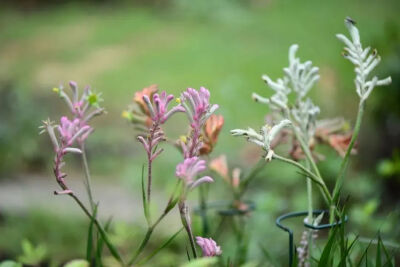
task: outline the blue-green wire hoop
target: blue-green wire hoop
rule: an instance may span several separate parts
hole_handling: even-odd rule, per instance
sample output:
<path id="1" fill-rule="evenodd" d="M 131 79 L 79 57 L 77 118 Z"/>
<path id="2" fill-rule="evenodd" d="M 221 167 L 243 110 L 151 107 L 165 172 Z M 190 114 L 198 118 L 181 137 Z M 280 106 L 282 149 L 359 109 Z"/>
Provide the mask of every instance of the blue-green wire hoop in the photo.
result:
<path id="1" fill-rule="evenodd" d="M 294 252 L 293 231 L 289 228 L 283 225 L 282 222 L 283 221 L 287 219 L 297 217 L 304 216 L 308 215 L 308 211 L 303 211 L 299 212 L 293 212 L 284 214 L 280 216 L 276 219 L 276 225 L 283 230 L 289 233 L 289 266 L 291 267 L 292 265 L 293 258 Z M 307 228 L 315 230 L 319 230 L 331 228 L 335 226 L 343 224 L 341 220 L 340 220 L 330 224 L 323 224 L 316 226 L 313 225 L 306 222 L 304 222 L 304 226 Z M 318 215 L 322 213 L 326 213 L 329 214 L 329 210 L 313 210 L 313 215 Z M 347 222 L 348 218 L 347 214 L 344 219 L 344 222 Z"/>

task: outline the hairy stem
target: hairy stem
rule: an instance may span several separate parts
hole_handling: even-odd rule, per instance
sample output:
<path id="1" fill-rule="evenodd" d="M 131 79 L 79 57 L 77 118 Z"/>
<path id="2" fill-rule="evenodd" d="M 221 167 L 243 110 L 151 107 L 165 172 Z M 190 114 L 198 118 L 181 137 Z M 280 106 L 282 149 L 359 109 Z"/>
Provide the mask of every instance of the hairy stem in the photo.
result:
<path id="1" fill-rule="evenodd" d="M 308 222 L 311 223 L 312 223 L 313 217 L 313 207 L 312 190 L 312 183 L 311 179 L 307 179 L 307 189 L 308 207 Z M 308 170 L 310 167 L 310 165 L 308 161 L 306 161 L 306 166 L 305 166 Z"/>
<path id="2" fill-rule="evenodd" d="M 152 165 L 151 154 L 149 154 L 148 159 L 148 175 L 147 192 L 147 201 L 149 205 L 150 203 L 151 194 L 152 178 Z"/>
<path id="3" fill-rule="evenodd" d="M 293 127 L 293 130 L 295 134 L 296 138 L 299 142 L 303 151 L 305 154 L 307 159 L 316 175 L 322 180 L 323 180 L 318 168 L 315 162 L 311 152 L 309 146 L 304 140 L 301 136 L 296 127 Z"/>
<path id="4" fill-rule="evenodd" d="M 361 126 L 363 114 L 364 114 L 365 105 L 365 101 L 361 100 L 359 104 L 359 107 L 357 117 L 352 136 L 351 140 L 341 164 L 340 169 L 336 182 L 333 193 L 333 199 L 334 203 L 333 204 L 337 202 L 339 197 L 340 190 L 343 184 L 344 180 L 345 173 L 348 165 L 351 152 L 358 137 Z"/>
<path id="5" fill-rule="evenodd" d="M 319 186 L 322 190 L 322 192 L 328 205 L 330 205 L 332 201 L 332 198 L 328 189 L 323 181 L 315 174 L 297 162 L 287 158 L 275 154 L 274 153 L 273 158 L 292 165 L 297 167 L 298 168 L 305 174 L 308 179 L 310 179 L 319 185 Z"/>

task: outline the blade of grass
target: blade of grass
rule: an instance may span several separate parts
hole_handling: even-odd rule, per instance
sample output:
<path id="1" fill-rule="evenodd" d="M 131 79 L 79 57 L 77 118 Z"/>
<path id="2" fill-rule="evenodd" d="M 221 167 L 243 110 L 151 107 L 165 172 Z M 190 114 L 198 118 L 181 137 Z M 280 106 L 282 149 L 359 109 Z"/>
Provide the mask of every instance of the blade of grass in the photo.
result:
<path id="1" fill-rule="evenodd" d="M 187 246 L 186 248 L 186 252 L 188 261 L 190 262 L 191 260 L 189 252 Z"/>
<path id="2" fill-rule="evenodd" d="M 150 225 L 151 225 L 149 214 L 149 210 L 148 203 L 146 199 L 146 194 L 144 182 L 144 170 L 145 166 L 143 163 L 142 168 L 141 186 L 142 188 L 142 197 L 144 213 L 146 220 L 149 226 Z"/>
<path id="3" fill-rule="evenodd" d="M 102 254 L 104 245 L 104 241 L 100 235 L 99 234 L 97 241 L 96 258 L 96 266 L 102 266 Z M 111 225 L 112 219 L 112 217 L 111 216 L 105 225 L 104 229 L 107 233 L 109 230 Z"/>
<path id="4" fill-rule="evenodd" d="M 383 266 L 385 267 L 387 267 L 385 266 L 394 267 L 393 263 L 392 262 L 392 257 L 394 256 L 390 256 L 382 239 L 381 240 L 381 236 L 379 234 L 378 239 L 381 242 L 382 248 L 386 258 L 386 261 Z"/>
<path id="5" fill-rule="evenodd" d="M 351 243 L 347 248 L 346 251 L 347 252 L 343 255 L 342 256 L 341 260 L 338 266 L 346 266 L 346 263 L 351 250 L 356 243 L 357 239 L 358 241 L 358 235 Z"/>
<path id="6" fill-rule="evenodd" d="M 90 262 L 92 261 L 93 249 L 93 233 L 94 223 L 94 218 L 96 218 L 98 205 L 96 204 L 94 207 L 93 214 L 92 218 L 91 218 L 88 230 L 87 245 L 86 254 L 86 258 L 88 262 Z"/>
<path id="7" fill-rule="evenodd" d="M 376 253 L 376 261 L 375 265 L 376 267 L 380 267 L 382 266 L 381 253 L 381 242 L 380 233 L 378 233 L 378 241 Z"/>
<path id="8" fill-rule="evenodd" d="M 366 257 L 368 250 L 372 243 L 372 240 L 371 240 L 368 245 L 359 261 L 357 265 L 356 265 L 357 267 L 361 266 L 362 262 L 362 261 L 364 258 L 365 257 Z M 367 260 L 366 261 L 367 263 Z"/>
<path id="9" fill-rule="evenodd" d="M 335 227 L 332 232 L 326 245 L 321 255 L 318 267 L 322 267 L 329 266 L 329 264 L 328 263 L 331 257 L 331 253 L 333 245 L 335 241 L 337 230 L 339 228 Z"/>

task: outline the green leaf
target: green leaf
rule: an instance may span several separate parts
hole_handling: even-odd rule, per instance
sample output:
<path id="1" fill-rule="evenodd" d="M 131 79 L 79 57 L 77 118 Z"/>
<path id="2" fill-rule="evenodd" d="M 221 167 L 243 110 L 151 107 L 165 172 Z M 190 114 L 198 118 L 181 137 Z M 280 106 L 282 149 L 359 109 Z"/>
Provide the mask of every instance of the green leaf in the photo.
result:
<path id="1" fill-rule="evenodd" d="M 356 266 L 358 267 L 361 266 L 362 262 L 365 256 L 366 260 L 366 264 L 368 260 L 367 259 L 367 254 L 368 250 L 372 243 L 372 240 L 371 240 L 365 250 Z"/>
<path id="2" fill-rule="evenodd" d="M 380 234 L 378 234 L 378 241 L 377 246 L 376 257 L 376 261 L 375 265 L 376 267 L 380 267 L 382 266 L 381 253 L 381 242 L 382 242 L 380 238 Z"/>
<path id="3" fill-rule="evenodd" d="M 187 247 L 186 248 L 186 253 L 188 261 L 190 262 L 191 260 L 190 254 Z"/>
<path id="4" fill-rule="evenodd" d="M 394 266 L 391 260 L 392 258 L 392 256 L 390 256 L 387 250 L 385 245 L 382 240 L 380 235 L 379 234 L 378 238 L 381 243 L 382 248 L 384 252 L 386 259 L 386 261 L 383 266 L 386 267 L 386 266 L 393 267 L 394 267 Z"/>
<path id="5" fill-rule="evenodd" d="M 181 198 L 182 192 L 183 194 L 183 189 L 181 180 L 179 179 L 178 183 L 173 192 L 165 210 L 165 213 L 167 213 L 176 206 L 176 205 Z"/>
<path id="6" fill-rule="evenodd" d="M 39 244 L 38 246 L 34 247 L 29 241 L 29 240 L 24 239 L 21 244 L 22 249 L 22 253 L 23 254 L 18 257 L 18 261 L 24 264 L 31 265 L 37 265 L 41 262 L 43 261 L 47 254 L 47 249 L 45 245 Z"/>
<path id="7" fill-rule="evenodd" d="M 329 266 L 329 264 L 328 263 L 331 257 L 331 253 L 334 242 L 335 242 L 336 234 L 338 228 L 336 227 L 334 227 L 332 232 L 326 245 L 321 255 L 318 267 L 322 267 Z"/>
<path id="8" fill-rule="evenodd" d="M 152 258 L 159 252 L 170 244 L 175 238 L 183 229 L 183 227 L 180 229 L 174 234 L 165 242 L 159 247 L 152 252 L 149 256 L 144 259 L 139 263 L 140 265 L 144 264 L 150 260 Z"/>
<path id="9" fill-rule="evenodd" d="M 97 216 L 97 211 L 98 205 L 95 205 L 92 218 L 91 219 L 88 230 L 87 245 L 86 256 L 86 260 L 89 262 L 91 262 L 93 253 L 93 234 L 94 218 L 98 217 Z"/>
<path id="10" fill-rule="evenodd" d="M 350 256 L 350 251 L 351 251 L 353 247 L 356 243 L 358 239 L 358 235 L 351 243 L 347 248 L 344 255 L 343 254 L 340 262 L 338 266 L 346 266 L 346 262 L 348 258 L 349 254 Z"/>
<path id="11" fill-rule="evenodd" d="M 78 260 L 74 260 L 70 261 L 63 266 L 65 267 L 88 267 L 90 266 L 88 261 L 81 259 L 76 259 Z"/>
<path id="12" fill-rule="evenodd" d="M 22 267 L 22 264 L 11 260 L 5 260 L 7 261 L 0 262 L 0 267 Z"/>
<path id="13" fill-rule="evenodd" d="M 207 267 L 212 266 L 218 262 L 218 258 L 216 257 L 203 257 L 205 258 L 200 258 L 194 259 L 189 262 L 182 265 L 180 266 L 183 267 Z"/>
<path id="14" fill-rule="evenodd" d="M 144 213 L 146 219 L 148 224 L 150 225 L 151 223 L 150 219 L 149 208 L 148 203 L 146 198 L 146 194 L 144 182 L 144 163 L 142 166 L 141 188 L 142 186 L 142 197 Z"/>
<path id="15" fill-rule="evenodd" d="M 104 245 L 104 241 L 102 237 L 99 234 L 97 241 L 96 258 L 95 256 L 97 266 L 102 266 L 102 254 Z M 104 229 L 107 233 L 108 232 L 111 225 L 112 219 L 112 217 L 111 216 L 105 225 Z"/>

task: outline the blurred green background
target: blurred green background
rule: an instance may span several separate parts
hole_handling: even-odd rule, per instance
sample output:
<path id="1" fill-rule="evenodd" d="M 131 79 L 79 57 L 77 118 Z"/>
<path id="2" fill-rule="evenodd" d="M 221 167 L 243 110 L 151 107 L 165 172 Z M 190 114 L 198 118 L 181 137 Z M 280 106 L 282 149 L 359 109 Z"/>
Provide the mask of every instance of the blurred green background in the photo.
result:
<path id="1" fill-rule="evenodd" d="M 342 116 L 354 123 L 358 99 L 353 84 L 353 66 L 341 57 L 342 45 L 335 37 L 336 33 L 347 33 L 342 20 L 348 15 L 358 22 L 363 44 L 377 48 L 383 60 L 376 72 L 383 77 L 391 74 L 393 83 L 390 87 L 377 88 L 369 101 L 359 145 L 359 155 L 353 159 L 343 194 L 348 197 L 350 220 L 348 230 L 369 240 L 380 230 L 388 243 L 400 240 L 399 214 L 400 210 L 400 104 L 400 1 L 320 1 L 234 0 L 204 1 L 199 0 L 131 1 L 56 1 L 24 0 L 17 3 L 5 1 L 0 10 L 0 259 L 15 258 L 22 253 L 20 244 L 25 238 L 35 245 L 43 244 L 46 248 L 46 261 L 55 264 L 84 256 L 87 221 L 76 207 L 67 199 L 51 195 L 56 185 L 51 173 L 52 153 L 48 138 L 38 135 L 38 127 L 46 117 L 56 120 L 68 111 L 51 89 L 74 79 L 82 88 L 87 84 L 102 94 L 107 115 L 95 119 L 96 131 L 88 141 L 89 159 L 95 182 L 95 193 L 104 219 L 114 213 L 113 239 L 127 252 L 137 247 L 144 225 L 140 197 L 140 171 L 145 159 L 132 127 L 121 117 L 121 112 L 131 103 L 134 92 L 153 83 L 177 96 L 184 88 L 206 86 L 212 93 L 212 102 L 220 105 L 219 113 L 225 117 L 225 124 L 213 157 L 226 153 L 231 167 L 238 166 L 247 172 L 260 154 L 256 148 L 230 136 L 229 129 L 251 126 L 258 129 L 269 109 L 253 102 L 250 97 L 253 91 L 263 95 L 272 95 L 260 77 L 265 73 L 275 78 L 282 77 L 282 68 L 287 65 L 287 54 L 290 44 L 297 43 L 300 47 L 298 54 L 302 60 L 311 60 L 320 67 L 321 79 L 311 93 L 312 97 L 321 108 L 321 118 Z M 249 235 L 253 238 L 249 250 L 249 259 L 262 259 L 259 243 L 269 250 L 278 264 L 285 264 L 287 253 L 286 235 L 274 225 L 275 217 L 287 211 L 305 210 L 306 206 L 305 182 L 294 170 L 278 163 L 271 163 L 246 196 L 256 202 L 257 209 L 248 220 Z M 174 184 L 174 170 L 181 157 L 173 148 L 167 148 L 163 156 L 159 158 L 155 181 L 158 203 L 164 203 L 167 192 Z M 183 242 L 176 242 L 152 262 L 153 266 L 173 266 L 177 257 L 184 260 L 186 256 Z M 320 165 L 331 186 L 341 160 L 331 149 L 320 148 L 327 157 Z M 69 158 L 70 181 L 77 189 L 82 191 L 80 162 L 73 158 Z M 170 226 L 179 229 L 177 214 L 172 214 L 153 240 L 155 244 L 169 233 Z M 210 199 L 222 199 L 229 196 L 222 181 L 218 180 L 210 189 Z M 173 138 L 186 131 L 178 115 L 166 128 Z M 194 206 L 198 197 L 195 192 L 192 196 Z M 227 244 L 226 253 L 232 252 Z"/>

